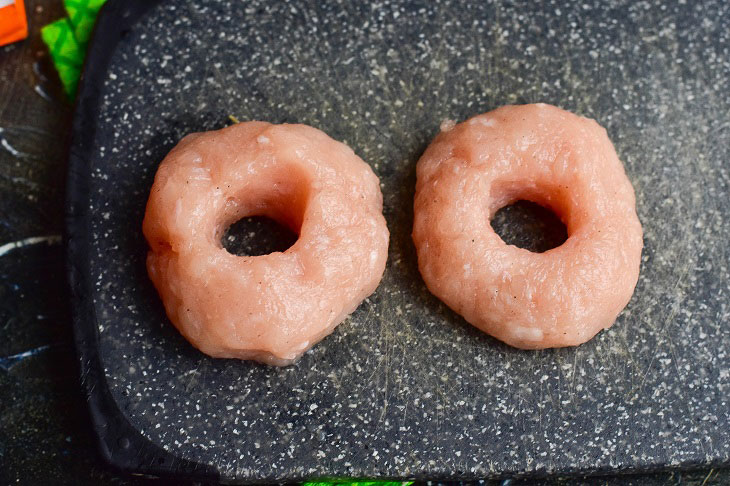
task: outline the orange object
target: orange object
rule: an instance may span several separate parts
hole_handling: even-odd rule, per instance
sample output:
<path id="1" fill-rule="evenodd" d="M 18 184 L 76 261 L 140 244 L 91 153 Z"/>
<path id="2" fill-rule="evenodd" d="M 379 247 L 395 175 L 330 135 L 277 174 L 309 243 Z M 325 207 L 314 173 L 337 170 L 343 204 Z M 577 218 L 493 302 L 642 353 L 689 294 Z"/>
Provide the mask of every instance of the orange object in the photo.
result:
<path id="1" fill-rule="evenodd" d="M 23 0 L 0 0 L 0 45 L 9 44 L 26 38 L 28 34 L 28 29 L 26 15 Z"/>

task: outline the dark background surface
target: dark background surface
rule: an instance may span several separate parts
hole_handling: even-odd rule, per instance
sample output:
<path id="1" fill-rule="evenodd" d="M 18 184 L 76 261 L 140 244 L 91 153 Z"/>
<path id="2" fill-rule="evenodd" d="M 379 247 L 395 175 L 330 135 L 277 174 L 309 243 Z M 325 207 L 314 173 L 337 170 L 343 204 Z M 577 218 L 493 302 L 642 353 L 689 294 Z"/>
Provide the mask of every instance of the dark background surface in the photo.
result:
<path id="1" fill-rule="evenodd" d="M 601 0 L 565 3 L 392 0 L 385 2 L 250 1 L 244 4 L 211 0 L 164 2 L 136 17 L 147 2 L 111 1 L 100 18 L 74 131 L 70 251 L 78 305 L 88 389 L 109 391 L 110 399 L 92 397 L 112 459 L 135 470 L 162 467 L 180 468 L 180 459 L 212 466 L 223 477 L 244 480 L 292 481 L 321 476 L 473 479 L 500 474 L 582 474 L 730 463 L 730 335 L 726 331 L 730 277 L 729 174 L 726 169 L 730 76 L 730 3 L 657 4 Z M 346 143 L 369 163 L 382 184 L 384 214 L 391 234 L 388 263 L 379 287 L 333 333 L 290 366 L 278 369 L 235 360 L 214 360 L 196 351 L 171 327 L 144 269 L 146 244 L 138 229 L 157 164 L 184 134 L 229 125 L 229 113 L 240 119 L 309 124 Z M 411 236 L 415 163 L 446 118 L 461 120 L 507 103 L 549 102 L 599 121 L 607 130 L 633 184 L 645 239 L 640 276 L 632 300 L 611 329 L 578 347 L 525 352 L 507 346 L 474 329 L 427 291 L 418 271 Z M 149 439 L 140 447 L 119 447 L 135 432 Z M 136 431 L 112 430 L 120 416 Z M 169 451 L 176 459 L 160 457 L 151 444 Z"/>
<path id="2" fill-rule="evenodd" d="M 63 483 L 86 484 L 110 483 L 131 484 L 142 480 L 118 476 L 108 469 L 99 459 L 79 387 L 78 372 L 71 340 L 71 330 L 65 284 L 64 255 L 57 238 L 63 231 L 63 183 L 66 166 L 66 152 L 72 109 L 63 99 L 57 82 L 48 68 L 38 31 L 41 26 L 63 15 L 60 2 L 32 2 L 27 2 L 31 31 L 30 40 L 0 49 L 0 226 L 0 246 L 32 237 L 45 237 L 44 242 L 11 250 L 0 257 L 0 324 L 5 338 L 0 344 L 0 483 Z M 568 484 L 730 484 L 729 472 L 706 469 L 694 472 L 666 472 L 645 476 L 570 480 Z M 512 481 L 512 484 L 535 484 L 530 481 Z M 567 484 L 561 480 L 555 479 L 549 483 Z M 28 356 L 11 358 L 20 354 Z"/>

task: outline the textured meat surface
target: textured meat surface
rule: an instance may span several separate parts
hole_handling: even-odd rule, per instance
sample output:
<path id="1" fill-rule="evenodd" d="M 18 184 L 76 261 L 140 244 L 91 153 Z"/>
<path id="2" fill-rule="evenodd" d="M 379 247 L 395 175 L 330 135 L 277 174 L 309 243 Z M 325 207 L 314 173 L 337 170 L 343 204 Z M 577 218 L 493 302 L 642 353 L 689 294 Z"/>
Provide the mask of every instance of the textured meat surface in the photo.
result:
<path id="1" fill-rule="evenodd" d="M 430 291 L 474 326 L 511 345 L 526 349 L 579 345 L 611 325 L 629 301 L 637 281 L 643 242 L 641 225 L 635 211 L 635 194 L 605 130 L 592 120 L 578 116 L 547 104 L 503 107 L 456 125 L 447 122 L 418 162 L 413 238 L 418 254 L 419 269 Z M 519 199 L 531 200 L 553 210 L 567 226 L 568 239 L 560 246 L 540 254 L 505 244 L 490 226 L 490 219 L 499 208 Z"/>
<path id="2" fill-rule="evenodd" d="M 376 175 L 349 147 L 308 126 L 246 122 L 216 131 L 188 135 L 167 155 L 157 171 L 142 227 L 150 248 L 147 262 L 148 272 L 161 297 L 170 320 L 193 345 L 210 356 L 252 359 L 275 365 L 287 365 L 328 334 L 377 287 L 385 267 L 389 235 L 382 213 L 382 196 Z M 219 241 L 227 226 L 244 216 L 263 215 L 284 223 L 300 235 L 296 243 L 286 251 L 251 257 L 230 255 Z"/>

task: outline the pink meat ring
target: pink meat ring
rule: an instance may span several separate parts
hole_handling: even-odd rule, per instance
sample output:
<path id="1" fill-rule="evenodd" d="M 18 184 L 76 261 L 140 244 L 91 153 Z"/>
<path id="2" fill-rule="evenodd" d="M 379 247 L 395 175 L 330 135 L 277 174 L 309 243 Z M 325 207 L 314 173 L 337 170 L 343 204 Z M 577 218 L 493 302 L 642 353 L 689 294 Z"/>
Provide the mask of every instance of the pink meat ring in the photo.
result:
<path id="1" fill-rule="evenodd" d="M 636 213 L 634 192 L 605 130 L 594 121 L 545 104 L 503 107 L 458 124 L 446 123 L 418 162 L 413 234 L 421 273 L 430 291 L 477 328 L 513 346 L 528 349 L 569 346 L 584 343 L 601 330 L 610 327 L 630 299 L 638 279 L 643 240 L 642 229 Z M 505 244 L 489 224 L 498 209 L 519 199 L 531 200 L 555 212 L 567 227 L 568 238 L 562 245 L 541 254 Z"/>
<path id="2" fill-rule="evenodd" d="M 349 147 L 332 139 L 319 130 L 303 125 L 273 125 L 261 122 L 246 122 L 216 131 L 187 135 L 167 156 L 158 168 L 147 206 L 142 229 L 150 246 L 147 262 L 148 273 L 160 295 L 170 320 L 193 345 L 210 356 L 249 359 L 276 365 L 287 365 L 327 335 L 377 287 L 384 271 L 388 245 L 388 231 L 382 213 L 382 197 L 377 176 Z M 237 256 L 225 251 L 220 242 L 224 230 L 239 218 L 256 215 L 267 216 L 289 227 L 300 236 L 290 249 L 261 256 Z"/>

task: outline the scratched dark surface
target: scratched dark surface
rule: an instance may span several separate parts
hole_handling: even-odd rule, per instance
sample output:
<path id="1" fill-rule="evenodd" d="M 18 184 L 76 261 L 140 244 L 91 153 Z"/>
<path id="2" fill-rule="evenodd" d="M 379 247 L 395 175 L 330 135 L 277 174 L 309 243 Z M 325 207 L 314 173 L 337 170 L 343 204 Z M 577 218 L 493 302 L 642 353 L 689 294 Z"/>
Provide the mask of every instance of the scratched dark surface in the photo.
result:
<path id="1" fill-rule="evenodd" d="M 187 131 L 221 126 L 227 114 L 307 122 L 349 142 L 384 177 L 388 223 L 407 227 L 413 163 L 443 116 L 459 118 L 509 102 L 546 100 L 595 117 L 608 127 L 637 190 L 639 211 L 647 231 L 647 260 L 636 298 L 617 327 L 580 349 L 524 355 L 475 334 L 423 292 L 405 234 L 395 234 L 385 287 L 333 335 L 290 371 L 269 371 L 239 363 L 210 361 L 195 354 L 160 322 L 141 334 L 142 345 L 114 369 L 113 386 L 130 419 L 154 441 L 183 429 L 211 430 L 207 443 L 171 444 L 172 453 L 218 459 L 200 447 L 221 436 L 232 449 L 246 447 L 248 438 L 226 433 L 231 426 L 224 419 L 228 402 L 244 413 L 249 406 L 242 393 L 257 393 L 252 374 L 282 377 L 306 395 L 324 386 L 333 395 L 323 402 L 285 396 L 280 413 L 290 413 L 292 426 L 308 431 L 322 416 L 295 414 L 314 403 L 334 427 L 348 422 L 333 420 L 337 404 L 355 404 L 375 419 L 350 430 L 377 436 L 389 414 L 424 414 L 425 434 L 440 430 L 440 445 L 458 442 L 459 437 L 433 423 L 433 411 L 448 391 L 465 386 L 450 369 L 477 363 L 477 356 L 461 357 L 462 347 L 479 351 L 492 365 L 482 379 L 493 373 L 506 383 L 490 395 L 464 394 L 471 401 L 505 411 L 501 433 L 480 443 L 475 456 L 494 450 L 502 434 L 510 434 L 522 463 L 504 468 L 536 469 L 541 442 L 556 435 L 534 422 L 519 421 L 519 416 L 537 411 L 569 425 L 589 418 L 592 437 L 566 434 L 548 454 L 554 465 L 565 464 L 564 444 L 585 440 L 585 451 L 623 436 L 640 444 L 619 446 L 650 451 L 658 466 L 688 465 L 685 457 L 697 458 L 697 464 L 728 459 L 724 446 L 707 439 L 727 437 L 727 359 L 717 351 L 728 344 L 719 327 L 727 321 L 727 278 L 727 249 L 727 225 L 720 220 L 727 214 L 728 99 L 727 13 L 718 2 L 661 13 L 639 3 L 637 8 L 602 6 L 603 21 L 596 21 L 597 14 L 545 4 L 532 13 L 523 7 L 486 8 L 488 23 L 474 45 L 481 46 L 480 77 L 442 71 L 446 42 L 434 35 L 456 27 L 425 22 L 423 43 L 431 52 L 411 81 L 404 68 L 381 62 L 397 81 L 386 85 L 368 76 L 381 70 L 368 65 L 385 43 L 376 33 L 359 35 L 360 44 L 341 48 L 355 53 L 354 66 L 343 71 L 341 58 L 309 65 L 309 72 L 297 73 L 303 85 L 346 73 L 306 106 L 277 106 L 305 96 L 283 89 L 292 85 L 280 75 L 309 57 L 295 48 L 278 63 L 271 61 L 286 40 L 275 34 L 252 42 L 269 71 L 246 74 L 230 66 L 218 73 L 214 61 L 194 68 L 209 70 L 214 81 L 224 79 L 234 95 L 230 103 L 167 106 L 170 116 L 150 115 L 158 124 L 148 147 L 158 151 L 140 164 L 151 168 L 176 137 Z M 98 456 L 78 386 L 64 284 L 63 253 L 57 239 L 62 230 L 63 174 L 71 108 L 59 99 L 57 81 L 45 71 L 38 27 L 61 16 L 60 2 L 28 1 L 31 39 L 0 50 L 0 242 L 6 250 L 0 257 L 0 321 L 4 338 L 0 344 L 0 483 L 138 483 L 109 471 Z M 707 468 L 693 473 L 674 471 L 645 476 L 543 481 L 515 480 L 510 484 L 730 484 L 730 472 Z M 370 129 L 367 110 L 357 90 L 376 98 L 396 94 L 399 79 L 421 90 L 400 101 L 428 103 L 430 115 L 401 107 L 394 122 Z M 178 375 L 166 382 L 159 374 L 161 362 L 148 361 L 150 351 L 161 353 L 174 368 L 198 369 L 201 377 L 177 388 Z M 639 51 L 628 60 L 609 45 L 592 56 L 590 35 L 604 23 L 605 35 Z M 333 364 L 363 368 L 371 382 L 360 396 L 348 395 L 342 378 L 359 376 Z M 436 82 L 436 96 L 424 92 L 417 80 L 441 77 L 447 83 L 472 85 L 453 102 L 443 95 L 453 88 Z M 586 472 L 612 458 L 627 460 L 617 467 L 643 467 L 615 450 L 583 458 Z M 548 37 L 549 53 L 544 59 L 518 40 L 523 30 Z M 170 39 L 156 39 L 167 51 L 145 48 L 147 57 L 161 65 L 167 52 L 197 52 L 184 44 L 173 49 Z M 283 9 L 273 33 L 283 25 L 300 37 L 304 29 L 301 16 Z M 295 445 L 294 468 L 328 440 L 327 434 L 316 444 Z M 415 305 L 426 307 L 435 324 L 403 319 Z M 609 402 L 634 415 L 599 428 L 615 417 L 601 407 Z M 442 402 L 442 427 L 463 405 Z M 203 12 L 184 7 L 182 22 L 202 22 Z M 341 386 L 325 373 L 314 383 L 296 377 L 332 369 Z M 200 396 L 215 387 L 200 413 L 187 396 Z M 190 44 L 198 38 L 216 44 L 214 31 L 188 33 Z M 140 391 L 151 388 L 155 400 L 137 400 L 123 388 Z M 403 412 L 397 406 L 417 400 L 433 408 Z M 246 29 L 244 22 L 228 27 L 234 44 Z M 431 470 L 443 476 L 454 456 L 440 460 Z M 306 462 L 328 470 L 332 457 L 315 458 Z M 404 297 L 389 293 L 402 272 Z M 417 454 L 416 442 L 400 449 L 405 457 Z M 641 411 L 659 418 L 651 431 Z M 417 366 L 412 385 L 406 390 L 402 382 Z M 313 36 L 318 40 L 324 25 L 342 29 L 322 20 Z M 394 14 L 370 25 L 394 24 Z M 123 155 L 104 158 L 105 165 L 119 163 Z M 200 81 L 198 101 L 210 90 Z M 130 367 L 139 364 L 139 377 L 130 378 Z M 359 448 L 362 457 L 373 454 L 372 446 Z M 560 392 L 568 404 L 560 406 L 554 397 Z M 164 96 L 164 83 L 151 88 Z M 666 221 L 650 221 L 666 211 Z M 702 410 L 716 416 L 703 421 Z M 377 5 L 367 17 L 384 10 Z M 144 342 L 163 345 L 150 350 Z M 164 411 L 156 405 L 167 398 Z M 136 31 L 129 42 L 140 42 Z M 550 27 L 533 27 L 544 20 Z"/>
<path id="2" fill-rule="evenodd" d="M 452 478 L 603 472 L 728 463 L 730 459 L 730 337 L 725 328 L 729 314 L 728 225 L 728 60 L 730 17 L 727 3 L 678 4 L 670 8 L 635 2 L 563 5 L 522 2 L 499 7 L 489 2 L 258 3 L 165 2 L 128 31 L 111 55 L 89 155 L 88 233 L 91 289 L 105 381 L 124 415 L 143 436 L 177 457 L 213 466 L 223 477 L 239 480 L 290 480 L 324 476 Z M 197 352 L 170 327 L 144 269 L 145 245 L 139 229 L 149 188 L 159 161 L 183 134 L 224 126 L 228 117 L 308 123 L 347 143 L 371 165 L 382 181 L 386 217 L 392 233 L 389 263 L 381 286 L 338 330 L 292 366 L 280 370 L 239 361 L 213 360 Z M 472 329 L 427 292 L 418 274 L 410 235 L 415 162 L 444 118 L 462 119 L 507 103 L 546 101 L 597 119 L 609 132 L 633 182 L 646 235 L 641 276 L 634 298 L 613 328 L 580 348 L 527 352 L 509 348 Z"/>

